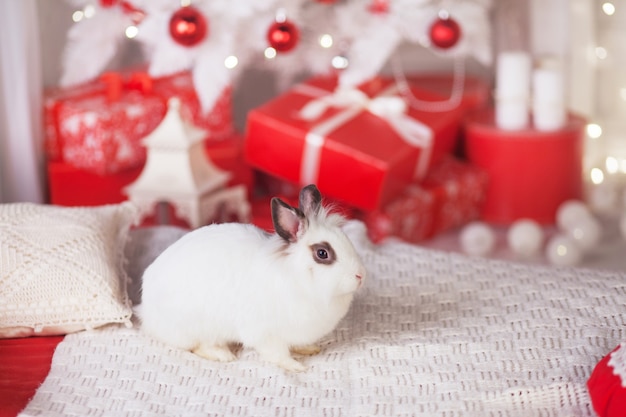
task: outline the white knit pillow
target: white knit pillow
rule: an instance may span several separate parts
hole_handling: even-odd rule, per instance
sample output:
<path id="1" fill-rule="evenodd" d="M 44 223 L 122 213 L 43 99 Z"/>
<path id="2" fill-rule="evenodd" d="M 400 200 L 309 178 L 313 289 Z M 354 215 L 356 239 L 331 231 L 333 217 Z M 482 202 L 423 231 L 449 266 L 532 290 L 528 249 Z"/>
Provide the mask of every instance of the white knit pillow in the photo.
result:
<path id="1" fill-rule="evenodd" d="M 63 334 L 96 327 L 111 323 L 124 323 L 129 326 L 132 312 L 127 294 L 124 249 L 130 227 L 137 219 L 137 209 L 129 202 L 123 204 L 94 207 L 64 207 L 26 203 L 0 204 L 0 337 L 21 337 L 35 335 Z"/>

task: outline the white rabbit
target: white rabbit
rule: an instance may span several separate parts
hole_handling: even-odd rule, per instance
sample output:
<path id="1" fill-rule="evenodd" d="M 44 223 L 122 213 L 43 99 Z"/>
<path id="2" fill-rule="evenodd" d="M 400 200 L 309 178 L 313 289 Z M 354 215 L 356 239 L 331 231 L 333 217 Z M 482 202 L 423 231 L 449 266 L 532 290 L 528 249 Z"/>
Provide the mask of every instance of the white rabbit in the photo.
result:
<path id="1" fill-rule="evenodd" d="M 236 360 L 228 345 L 236 342 L 256 349 L 263 359 L 292 371 L 304 371 L 306 367 L 291 357 L 291 353 L 314 354 L 321 350 L 314 343 L 332 330 L 348 311 L 355 292 L 362 284 L 366 271 L 353 245 L 341 229 L 344 218 L 322 206 L 320 193 L 314 184 L 301 189 L 298 209 L 277 198 L 271 200 L 272 217 L 276 234 L 269 234 L 252 225 L 231 223 L 206 226 L 190 232 L 166 249 L 146 270 L 143 276 L 142 303 L 136 309 L 143 331 L 170 345 L 191 351 L 205 358 L 221 361 Z"/>

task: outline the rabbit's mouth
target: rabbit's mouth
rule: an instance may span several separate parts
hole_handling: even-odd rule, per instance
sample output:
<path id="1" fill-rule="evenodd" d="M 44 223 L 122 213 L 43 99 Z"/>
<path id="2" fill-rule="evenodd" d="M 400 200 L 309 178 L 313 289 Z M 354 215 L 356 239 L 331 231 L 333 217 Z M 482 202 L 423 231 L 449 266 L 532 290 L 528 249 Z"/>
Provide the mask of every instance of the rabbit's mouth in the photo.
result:
<path id="1" fill-rule="evenodd" d="M 354 284 L 350 284 L 349 286 L 343 294 L 343 295 L 347 295 L 351 296 L 355 293 L 362 287 L 364 279 L 364 275 L 360 274 L 355 274 L 353 278 L 354 280 Z"/>

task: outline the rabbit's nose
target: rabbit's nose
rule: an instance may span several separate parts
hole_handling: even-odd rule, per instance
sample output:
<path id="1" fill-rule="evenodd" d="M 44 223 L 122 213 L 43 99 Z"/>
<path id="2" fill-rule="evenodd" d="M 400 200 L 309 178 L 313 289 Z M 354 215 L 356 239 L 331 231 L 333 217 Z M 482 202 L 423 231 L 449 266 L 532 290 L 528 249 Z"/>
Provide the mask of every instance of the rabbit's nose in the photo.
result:
<path id="1" fill-rule="evenodd" d="M 355 277 L 357 279 L 359 287 L 362 285 L 362 281 L 363 279 L 362 275 L 358 274 L 356 274 Z"/>

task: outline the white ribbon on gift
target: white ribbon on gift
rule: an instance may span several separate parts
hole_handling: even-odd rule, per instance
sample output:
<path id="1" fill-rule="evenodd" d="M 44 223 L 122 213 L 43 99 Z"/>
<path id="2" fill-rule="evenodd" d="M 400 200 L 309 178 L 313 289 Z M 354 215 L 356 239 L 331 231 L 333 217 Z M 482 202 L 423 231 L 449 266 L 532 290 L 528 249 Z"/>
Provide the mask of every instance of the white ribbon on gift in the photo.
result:
<path id="1" fill-rule="evenodd" d="M 317 120 L 329 107 L 342 108 L 343 110 L 314 126 L 306 135 L 300 175 L 300 180 L 302 184 L 316 183 L 318 179 L 322 148 L 328 135 L 351 120 L 364 111 L 368 111 L 388 122 L 392 129 L 408 144 L 422 149 L 418 161 L 415 172 L 415 177 L 420 180 L 425 175 L 432 152 L 433 132 L 428 126 L 408 116 L 407 111 L 408 107 L 404 99 L 398 95 L 398 89 L 395 84 L 371 98 L 358 89 L 338 89 L 333 93 L 329 94 L 327 90 L 305 84 L 301 84 L 295 87 L 295 92 L 315 97 L 299 111 L 299 116 L 306 120 Z"/>

